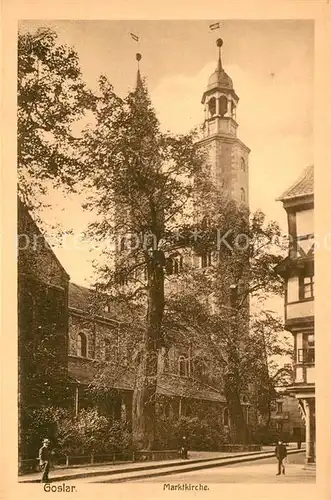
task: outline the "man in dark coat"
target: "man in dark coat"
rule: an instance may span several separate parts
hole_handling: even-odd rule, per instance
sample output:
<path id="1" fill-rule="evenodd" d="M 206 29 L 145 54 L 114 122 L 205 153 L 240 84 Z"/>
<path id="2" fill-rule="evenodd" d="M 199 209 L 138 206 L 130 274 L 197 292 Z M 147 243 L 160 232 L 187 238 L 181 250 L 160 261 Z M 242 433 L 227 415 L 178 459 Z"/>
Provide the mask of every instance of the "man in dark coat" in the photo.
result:
<path id="1" fill-rule="evenodd" d="M 278 441 L 278 443 L 276 446 L 275 450 L 275 454 L 277 458 L 278 462 L 278 473 L 275 475 L 280 475 L 281 473 L 285 474 L 285 467 L 283 463 L 283 461 L 286 457 L 287 455 L 287 451 L 286 447 L 283 443 L 282 441 Z"/>
<path id="2" fill-rule="evenodd" d="M 188 459 L 188 446 L 186 436 L 184 436 L 182 437 L 181 454 L 181 458 L 186 459 Z"/>
<path id="3" fill-rule="evenodd" d="M 48 473 L 49 475 L 50 463 L 50 452 L 49 448 L 50 440 L 46 438 L 43 440 L 43 444 L 42 446 L 39 450 L 39 457 L 38 455 L 39 460 L 40 468 L 42 472 L 42 478 L 40 482 L 45 483 L 49 482 Z"/>

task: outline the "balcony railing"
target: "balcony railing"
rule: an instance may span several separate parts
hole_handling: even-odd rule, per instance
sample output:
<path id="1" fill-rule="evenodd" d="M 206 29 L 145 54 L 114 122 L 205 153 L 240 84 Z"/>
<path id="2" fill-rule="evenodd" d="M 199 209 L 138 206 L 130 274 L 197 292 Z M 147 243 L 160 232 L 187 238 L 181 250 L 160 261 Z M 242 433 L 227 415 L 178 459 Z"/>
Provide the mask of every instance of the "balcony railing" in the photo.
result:
<path id="1" fill-rule="evenodd" d="M 297 354 L 297 363 L 308 364 L 314 364 L 315 362 L 315 349 L 313 348 L 307 348 L 305 349 L 298 349 Z"/>

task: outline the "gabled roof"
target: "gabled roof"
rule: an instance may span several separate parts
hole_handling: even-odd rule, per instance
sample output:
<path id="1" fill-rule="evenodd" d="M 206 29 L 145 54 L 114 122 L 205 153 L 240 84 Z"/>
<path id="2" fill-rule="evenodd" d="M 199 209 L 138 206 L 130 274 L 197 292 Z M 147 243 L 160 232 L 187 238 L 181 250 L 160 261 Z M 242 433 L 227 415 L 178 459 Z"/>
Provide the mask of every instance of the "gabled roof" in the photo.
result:
<path id="1" fill-rule="evenodd" d="M 276 201 L 283 201 L 315 194 L 314 193 L 314 167 L 315 166 L 311 165 L 305 168 L 305 169 L 297 181 L 284 192 Z"/>
<path id="2" fill-rule="evenodd" d="M 25 252 L 19 250 L 19 256 L 25 254 L 30 256 L 24 263 L 29 263 L 29 267 L 36 273 L 48 280 L 52 281 L 54 269 L 49 268 L 45 270 L 45 263 L 42 259 L 43 255 L 48 254 L 51 256 L 53 263 L 56 263 L 56 267 L 61 271 L 67 280 L 70 279 L 69 275 L 55 254 L 43 233 L 32 216 L 27 206 L 18 195 L 17 200 L 17 217 L 18 215 L 17 228 L 18 236 L 25 235 L 28 241 L 31 241 L 32 244 L 24 248 Z"/>

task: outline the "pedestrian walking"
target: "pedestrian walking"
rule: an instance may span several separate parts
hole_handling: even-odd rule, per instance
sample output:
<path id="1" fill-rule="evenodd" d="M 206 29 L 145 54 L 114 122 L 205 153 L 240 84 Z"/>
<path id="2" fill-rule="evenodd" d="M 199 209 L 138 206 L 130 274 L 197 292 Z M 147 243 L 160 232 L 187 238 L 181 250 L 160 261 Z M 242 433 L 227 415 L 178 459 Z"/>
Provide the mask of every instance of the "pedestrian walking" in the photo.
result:
<path id="1" fill-rule="evenodd" d="M 181 458 L 186 459 L 188 459 L 188 449 L 186 436 L 183 436 L 182 439 L 181 454 Z"/>
<path id="2" fill-rule="evenodd" d="M 50 466 L 50 452 L 49 447 L 50 441 L 48 438 L 44 438 L 42 446 L 39 450 L 39 457 L 38 455 L 40 468 L 42 472 L 42 478 L 40 482 L 45 483 L 49 482 L 49 476 L 48 478 Z"/>
<path id="3" fill-rule="evenodd" d="M 278 473 L 275 475 L 280 475 L 281 473 L 285 475 L 285 469 L 284 460 L 287 456 L 287 451 L 286 447 L 281 440 L 279 440 L 277 446 L 276 444 L 275 453 L 276 457 L 278 461 Z"/>

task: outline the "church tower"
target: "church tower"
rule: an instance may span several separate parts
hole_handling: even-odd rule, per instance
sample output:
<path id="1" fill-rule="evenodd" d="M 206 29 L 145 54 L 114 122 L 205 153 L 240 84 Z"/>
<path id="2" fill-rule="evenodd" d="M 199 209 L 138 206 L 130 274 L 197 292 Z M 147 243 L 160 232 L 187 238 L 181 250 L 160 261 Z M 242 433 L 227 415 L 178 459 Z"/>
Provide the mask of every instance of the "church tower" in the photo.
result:
<path id="1" fill-rule="evenodd" d="M 214 72 L 209 79 L 207 87 L 202 97 L 202 103 L 205 109 L 203 128 L 203 139 L 199 142 L 203 146 L 207 146 L 212 175 L 217 185 L 230 197 L 239 203 L 245 203 L 248 207 L 249 199 L 249 183 L 248 158 L 250 150 L 237 136 L 238 124 L 236 120 L 236 111 L 239 99 L 234 89 L 232 80 L 224 70 L 221 57 L 222 39 L 218 39 L 216 43 L 219 51 L 217 66 Z"/>

